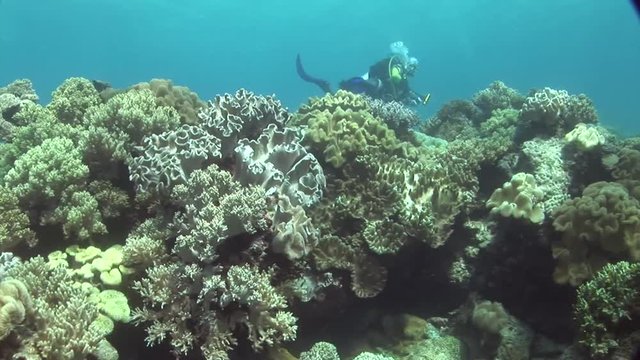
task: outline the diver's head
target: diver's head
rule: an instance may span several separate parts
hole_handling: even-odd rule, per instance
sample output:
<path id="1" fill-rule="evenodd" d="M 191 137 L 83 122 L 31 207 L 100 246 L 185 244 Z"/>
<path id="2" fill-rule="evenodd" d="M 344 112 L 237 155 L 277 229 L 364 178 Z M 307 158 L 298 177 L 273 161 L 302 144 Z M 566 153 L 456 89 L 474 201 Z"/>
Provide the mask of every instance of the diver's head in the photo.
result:
<path id="1" fill-rule="evenodd" d="M 405 73 L 407 77 L 411 77 L 415 75 L 415 73 L 417 70 L 419 62 L 416 57 L 410 57 L 407 62 L 405 66 Z"/>

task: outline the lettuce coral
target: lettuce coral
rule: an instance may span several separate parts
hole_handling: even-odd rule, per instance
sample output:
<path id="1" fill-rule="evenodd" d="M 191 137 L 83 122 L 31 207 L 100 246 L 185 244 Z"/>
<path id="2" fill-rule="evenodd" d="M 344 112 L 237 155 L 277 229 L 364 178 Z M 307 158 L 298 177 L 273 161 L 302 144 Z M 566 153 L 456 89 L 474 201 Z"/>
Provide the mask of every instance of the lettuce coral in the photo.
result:
<path id="1" fill-rule="evenodd" d="M 523 104 L 520 115 L 522 127 L 532 129 L 534 133 L 540 133 L 545 135 L 562 136 L 573 129 L 579 123 L 596 123 L 598 119 L 595 109 L 590 99 L 583 94 L 575 95 L 570 95 L 566 90 L 557 90 L 546 87 L 546 88 L 536 91 L 526 98 Z"/>
<path id="2" fill-rule="evenodd" d="M 505 183 L 502 187 L 495 190 L 487 202 L 487 207 L 491 208 L 491 213 L 497 213 L 505 217 L 523 218 L 535 223 L 541 223 L 544 219 L 544 213 L 540 205 L 540 201 L 543 197 L 543 190 L 537 185 L 533 175 L 525 173 L 518 173 L 512 176 L 510 181 Z"/>
<path id="3" fill-rule="evenodd" d="M 577 123 L 574 129 L 567 133 L 564 138 L 568 142 L 577 144 L 578 148 L 582 150 L 589 150 L 605 143 L 605 138 L 596 127 L 590 127 L 583 123 Z"/>
<path id="4" fill-rule="evenodd" d="M 313 100 L 306 106 L 302 106 L 291 123 L 305 127 L 305 143 L 309 145 L 315 154 L 323 154 L 324 161 L 337 168 L 352 160 L 359 154 L 365 153 L 372 148 L 378 148 L 387 152 L 394 152 L 400 148 L 400 142 L 396 137 L 393 131 L 386 126 L 381 120 L 373 116 L 368 110 L 368 106 L 361 106 L 358 101 L 353 101 L 353 94 L 349 95 L 340 92 L 335 95 L 329 94 L 320 99 Z M 346 107 L 343 102 L 347 104 L 355 103 L 354 107 Z M 345 97 L 350 101 L 342 101 Z"/>
<path id="5" fill-rule="evenodd" d="M 148 89 L 152 91 L 156 97 L 157 106 L 169 106 L 174 108 L 180 116 L 180 123 L 187 124 L 193 125 L 197 123 L 198 119 L 197 115 L 199 110 L 207 105 L 198 98 L 197 94 L 193 92 L 187 87 L 174 85 L 171 80 L 163 79 L 153 79 L 148 82 L 140 83 L 133 86 L 134 89 Z"/>
<path id="6" fill-rule="evenodd" d="M 640 230 L 640 189 L 637 182 L 618 183 L 614 182 L 598 182 L 590 185 L 584 189 L 582 196 L 568 200 L 555 210 L 553 226 L 558 231 L 562 232 L 562 238 L 560 242 L 553 244 L 553 253 L 558 262 L 554 275 L 554 281 L 561 283 L 569 283 L 576 286 L 587 280 L 610 259 L 640 259 L 640 245 L 635 235 Z"/>
<path id="7" fill-rule="evenodd" d="M 8 279 L 0 282 L 0 340 L 6 338 L 16 325 L 20 324 L 24 321 L 27 314 L 33 312 L 33 305 L 31 297 L 26 287 L 21 281 L 14 279 Z"/>

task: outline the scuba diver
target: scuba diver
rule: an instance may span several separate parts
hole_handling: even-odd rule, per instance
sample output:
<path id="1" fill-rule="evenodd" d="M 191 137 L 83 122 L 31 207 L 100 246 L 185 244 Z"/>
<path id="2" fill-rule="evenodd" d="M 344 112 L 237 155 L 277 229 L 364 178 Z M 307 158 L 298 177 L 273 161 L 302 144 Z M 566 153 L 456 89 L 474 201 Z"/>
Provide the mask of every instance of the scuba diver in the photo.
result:
<path id="1" fill-rule="evenodd" d="M 390 45 L 391 55 L 379 61 L 371 66 L 368 72 L 361 76 L 351 78 L 340 82 L 339 87 L 344 90 L 359 94 L 364 94 L 372 98 L 387 101 L 396 101 L 408 105 L 426 104 L 430 98 L 430 94 L 421 95 L 411 89 L 409 85 L 409 78 L 414 76 L 418 65 L 418 59 L 408 56 L 408 48 L 399 40 Z M 310 76 L 303 68 L 299 53 L 296 60 L 297 73 L 305 81 L 316 84 L 325 92 L 332 92 L 328 81 Z"/>

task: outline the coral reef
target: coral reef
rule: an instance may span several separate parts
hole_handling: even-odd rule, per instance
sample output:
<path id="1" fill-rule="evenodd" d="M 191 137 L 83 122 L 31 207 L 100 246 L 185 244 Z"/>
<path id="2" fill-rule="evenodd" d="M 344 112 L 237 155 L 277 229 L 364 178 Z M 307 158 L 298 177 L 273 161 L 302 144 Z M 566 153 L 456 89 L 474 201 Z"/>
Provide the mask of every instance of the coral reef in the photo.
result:
<path id="1" fill-rule="evenodd" d="M 273 96 L 264 96 L 242 89 L 202 102 L 194 92 L 159 78 L 117 90 L 104 83 L 76 77 L 65 80 L 53 93 L 50 102 L 41 106 L 29 80 L 20 80 L 0 90 L 0 252 L 0 274 L 0 358 L 57 359 L 163 357 L 292 360 L 297 353 L 303 360 L 440 359 L 495 358 L 500 360 L 629 357 L 638 339 L 638 262 L 640 258 L 640 140 L 621 139 L 597 124 L 596 112 L 589 98 L 546 87 L 524 96 L 497 80 L 468 99 L 451 100 L 426 122 L 410 108 L 342 91 L 312 99 L 291 113 Z"/>

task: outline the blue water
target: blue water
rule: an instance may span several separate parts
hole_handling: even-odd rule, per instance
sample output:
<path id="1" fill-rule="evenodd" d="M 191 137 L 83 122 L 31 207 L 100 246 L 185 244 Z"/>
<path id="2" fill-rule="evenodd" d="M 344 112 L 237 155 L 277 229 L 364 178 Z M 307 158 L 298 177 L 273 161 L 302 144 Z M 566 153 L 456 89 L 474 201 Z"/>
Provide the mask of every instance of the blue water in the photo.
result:
<path id="1" fill-rule="evenodd" d="M 118 88 L 153 78 L 170 78 L 176 83 L 190 87 L 205 99 L 222 92 L 232 92 L 241 86 L 262 94 L 274 93 L 293 110 L 309 96 L 321 94 L 317 88 L 296 78 L 294 63 L 296 53 L 302 53 L 308 72 L 337 84 L 339 80 L 364 73 L 370 64 L 385 56 L 390 42 L 402 40 L 420 61 L 420 68 L 413 83 L 415 90 L 433 93 L 432 101 L 422 114 L 428 116 L 449 100 L 468 97 L 497 79 L 525 93 L 531 88 L 548 86 L 588 95 L 594 100 L 603 124 L 627 133 L 640 132 L 640 107 L 637 103 L 640 88 L 640 24 L 630 2 L 619 0 L 510 0 L 429 0 L 323 0 L 319 1 L 253 0 L 216 1 L 212 0 L 3 0 L 0 4 L 0 85 L 24 77 L 32 79 L 43 101 L 48 101 L 50 92 L 67 77 L 78 76 L 109 81 Z"/>

